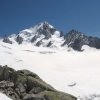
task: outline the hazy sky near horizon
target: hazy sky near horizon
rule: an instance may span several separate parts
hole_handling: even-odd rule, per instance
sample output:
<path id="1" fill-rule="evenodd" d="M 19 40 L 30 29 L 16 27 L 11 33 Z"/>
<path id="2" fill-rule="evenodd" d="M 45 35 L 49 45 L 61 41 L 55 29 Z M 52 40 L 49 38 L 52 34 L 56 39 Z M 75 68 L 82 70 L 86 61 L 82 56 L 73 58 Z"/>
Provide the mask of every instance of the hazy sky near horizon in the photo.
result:
<path id="1" fill-rule="evenodd" d="M 80 31 L 88 35 L 91 35 L 100 37 L 100 0 L 0 0 L 0 36 L 2 36 L 6 34 L 18 33 L 20 31 L 26 28 L 28 28 L 37 24 L 41 22 L 47 21 L 54 26 L 59 30 L 64 32 L 65 33 L 72 29 L 75 29 Z"/>

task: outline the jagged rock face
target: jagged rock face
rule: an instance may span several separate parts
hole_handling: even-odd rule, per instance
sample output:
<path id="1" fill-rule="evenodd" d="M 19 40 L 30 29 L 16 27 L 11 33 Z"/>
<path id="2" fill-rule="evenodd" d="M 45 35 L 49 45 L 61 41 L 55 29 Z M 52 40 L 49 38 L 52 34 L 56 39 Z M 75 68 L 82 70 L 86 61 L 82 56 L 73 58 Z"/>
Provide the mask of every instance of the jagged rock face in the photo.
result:
<path id="1" fill-rule="evenodd" d="M 70 47 L 71 47 L 75 50 L 82 51 L 82 49 L 81 49 L 83 45 L 87 45 L 91 47 L 93 47 L 99 49 L 100 49 L 100 39 L 98 38 L 93 37 L 89 37 L 80 32 L 79 32 L 75 30 L 71 30 L 66 36 L 66 38 L 65 36 L 66 40 L 63 45 L 67 45 L 66 44 Z"/>
<path id="2" fill-rule="evenodd" d="M 0 66 L 0 91 L 8 96 L 13 100 L 75 100 L 77 99 L 73 96 L 66 93 L 63 93 L 56 90 L 48 84 L 46 83 L 38 76 L 34 73 L 31 72 L 27 70 L 22 70 L 16 71 L 13 69 L 6 66 Z"/>
<path id="3" fill-rule="evenodd" d="M 85 45 L 89 44 L 88 37 L 86 36 L 82 33 L 75 30 L 71 30 L 66 36 L 66 40 L 63 45 L 67 45 L 66 44 L 70 47 L 71 47 L 75 50 L 81 51 L 82 46 Z"/>
<path id="4" fill-rule="evenodd" d="M 37 30 L 39 34 L 41 34 L 45 35 L 45 39 L 46 37 L 47 39 L 51 37 L 51 35 L 53 35 L 56 30 L 55 28 L 49 26 L 49 24 L 45 22 L 46 23 L 43 23 L 42 27 L 41 27 Z"/>
<path id="5" fill-rule="evenodd" d="M 93 47 L 99 49 L 100 49 L 100 39 L 95 37 L 91 37 L 84 35 L 84 34 L 73 29 L 70 31 L 65 35 L 64 36 L 63 32 L 61 32 L 56 29 L 51 25 L 47 22 L 43 22 L 45 23 L 41 23 L 35 26 L 28 29 L 26 29 L 18 33 L 17 35 L 11 36 L 8 37 L 3 39 L 3 42 L 12 44 L 15 43 L 20 44 L 27 43 L 31 43 L 35 46 L 50 47 L 50 48 L 54 47 L 52 48 L 57 47 L 55 48 L 64 47 L 70 47 L 74 49 L 75 50 L 82 51 L 82 47 L 83 45 L 87 45 L 91 47 Z"/>
<path id="6" fill-rule="evenodd" d="M 92 47 L 94 47 L 98 49 L 100 49 L 100 39 L 95 37 L 88 37 L 89 43 L 88 45 Z"/>
<path id="7" fill-rule="evenodd" d="M 81 41 L 82 43 L 83 41 L 85 45 L 86 44 L 88 43 L 88 39 L 86 38 L 89 38 L 82 33 L 75 30 L 71 30 L 71 31 L 67 33 L 66 38 L 65 45 L 67 43 L 69 46 L 72 42 L 73 44 L 76 39 L 77 39 Z"/>
<path id="8" fill-rule="evenodd" d="M 22 37 L 18 35 L 16 38 L 16 42 L 19 44 L 22 44 L 23 40 L 23 38 Z"/>

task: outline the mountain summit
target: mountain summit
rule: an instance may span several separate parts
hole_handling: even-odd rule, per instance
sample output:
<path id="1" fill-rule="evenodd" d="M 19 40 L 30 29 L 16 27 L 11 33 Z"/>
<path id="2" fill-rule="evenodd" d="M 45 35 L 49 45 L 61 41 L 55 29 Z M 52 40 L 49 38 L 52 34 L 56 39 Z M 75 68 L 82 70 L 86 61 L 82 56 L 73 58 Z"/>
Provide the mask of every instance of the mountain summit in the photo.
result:
<path id="1" fill-rule="evenodd" d="M 3 39 L 3 42 L 9 43 L 11 44 L 16 43 L 20 44 L 25 43 L 31 43 L 36 46 L 51 47 L 60 47 L 63 43 L 65 41 L 64 39 L 64 35 L 61 34 L 63 33 L 57 30 L 51 25 L 47 22 L 43 22 L 45 23 L 41 23 L 36 25 L 35 26 L 28 29 L 23 30 L 21 31 L 17 34 L 9 36 Z"/>
<path id="2" fill-rule="evenodd" d="M 3 41 L 4 42 L 12 44 L 14 43 L 19 44 L 31 43 L 35 46 L 49 47 L 52 48 L 57 47 L 55 48 L 64 47 L 70 47 L 74 49 L 75 50 L 81 51 L 82 50 L 82 46 L 85 45 L 99 49 L 100 49 L 100 39 L 96 37 L 87 36 L 82 33 L 83 32 L 78 32 L 78 31 L 73 29 L 66 34 L 66 35 L 60 31 L 59 31 L 53 26 L 47 22 L 46 21 L 42 23 L 40 23 L 28 29 L 23 30 L 21 31 L 17 34 L 13 34 L 9 36 L 4 38 Z"/>

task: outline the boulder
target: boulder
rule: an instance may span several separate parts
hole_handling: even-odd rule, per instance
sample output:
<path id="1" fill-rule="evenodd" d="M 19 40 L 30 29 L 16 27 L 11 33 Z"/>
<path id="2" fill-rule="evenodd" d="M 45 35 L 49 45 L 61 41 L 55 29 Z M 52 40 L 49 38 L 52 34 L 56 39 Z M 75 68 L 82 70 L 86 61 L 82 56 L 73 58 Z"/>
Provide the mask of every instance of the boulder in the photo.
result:
<path id="1" fill-rule="evenodd" d="M 5 94 L 9 97 L 14 100 L 77 100 L 76 97 L 73 96 L 69 94 L 58 91 L 48 84 L 42 80 L 39 76 L 34 73 L 31 72 L 27 70 L 23 70 L 15 71 L 14 69 L 10 68 L 7 66 L 0 66 L 0 91 Z"/>

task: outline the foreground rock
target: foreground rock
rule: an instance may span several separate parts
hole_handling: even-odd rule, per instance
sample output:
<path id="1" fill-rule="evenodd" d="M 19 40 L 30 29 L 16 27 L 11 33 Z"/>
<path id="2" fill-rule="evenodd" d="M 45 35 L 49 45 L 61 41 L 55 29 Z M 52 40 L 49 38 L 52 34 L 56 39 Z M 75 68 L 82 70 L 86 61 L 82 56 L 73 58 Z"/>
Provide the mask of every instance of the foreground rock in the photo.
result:
<path id="1" fill-rule="evenodd" d="M 6 66 L 0 66 L 0 92 L 1 92 L 5 94 L 9 97 L 14 100 L 77 100 L 74 96 L 61 92 L 60 92 L 56 90 L 48 84 L 46 83 L 38 76 L 34 73 L 31 72 L 27 70 L 22 70 L 16 71 L 13 69 Z"/>

